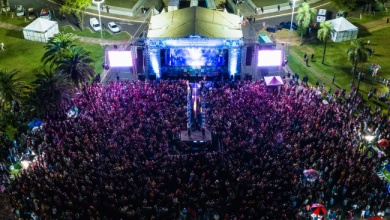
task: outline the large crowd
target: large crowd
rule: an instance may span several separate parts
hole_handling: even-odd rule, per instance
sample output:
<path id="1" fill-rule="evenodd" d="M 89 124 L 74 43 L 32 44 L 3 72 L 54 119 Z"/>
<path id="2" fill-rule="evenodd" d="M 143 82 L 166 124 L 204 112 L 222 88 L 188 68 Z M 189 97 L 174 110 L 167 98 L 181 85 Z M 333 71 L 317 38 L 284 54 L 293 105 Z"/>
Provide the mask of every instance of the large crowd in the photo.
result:
<path id="1" fill-rule="evenodd" d="M 353 92 L 328 94 L 327 103 L 323 101 L 325 90 L 320 87 L 297 85 L 286 85 L 282 87 L 268 87 L 261 81 L 216 82 L 212 87 L 202 88 L 202 99 L 210 105 L 205 126 L 221 144 L 220 151 L 197 151 L 175 154 L 169 151 L 173 134 L 187 129 L 187 81 L 161 81 L 159 82 L 118 82 L 105 86 L 100 84 L 84 85 L 77 97 L 62 101 L 62 110 L 52 111 L 43 121 L 42 130 L 29 135 L 28 147 L 38 155 L 36 160 L 13 181 L 9 189 L 12 205 L 19 216 L 33 215 L 43 219 L 257 219 L 305 219 L 310 213 L 305 206 L 320 202 L 327 208 L 330 219 L 336 219 L 344 209 L 351 212 L 369 211 L 368 215 L 380 211 L 390 215 L 390 198 L 385 181 L 376 174 L 385 158 L 374 154 L 359 134 L 365 129 L 382 138 L 389 138 L 389 119 L 379 111 L 365 107 L 360 112 L 355 111 L 362 100 Z M 318 170 L 318 177 L 311 181 L 302 172 L 309 169 Z M 70 117 L 68 111 L 76 108 L 79 113 Z"/>

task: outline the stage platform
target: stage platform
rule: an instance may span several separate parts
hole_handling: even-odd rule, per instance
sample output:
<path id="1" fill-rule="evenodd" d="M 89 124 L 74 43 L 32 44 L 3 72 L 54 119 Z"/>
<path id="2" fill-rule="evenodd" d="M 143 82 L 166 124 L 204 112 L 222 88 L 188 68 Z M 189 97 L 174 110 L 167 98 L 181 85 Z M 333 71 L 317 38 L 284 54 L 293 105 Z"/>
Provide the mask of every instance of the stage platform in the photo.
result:
<path id="1" fill-rule="evenodd" d="M 181 131 L 180 140 L 183 142 L 211 142 L 212 140 L 211 132 L 207 130 L 205 130 L 205 137 L 204 139 L 201 131 L 191 131 L 191 137 L 188 136 L 188 131 Z"/>

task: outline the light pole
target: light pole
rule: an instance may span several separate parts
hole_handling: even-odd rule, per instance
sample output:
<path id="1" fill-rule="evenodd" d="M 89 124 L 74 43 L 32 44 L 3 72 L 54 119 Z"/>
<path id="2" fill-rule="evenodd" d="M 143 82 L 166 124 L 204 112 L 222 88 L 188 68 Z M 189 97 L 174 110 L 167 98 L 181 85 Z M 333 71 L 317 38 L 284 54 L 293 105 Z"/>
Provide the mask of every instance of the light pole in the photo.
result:
<path id="1" fill-rule="evenodd" d="M 289 41 L 288 50 L 288 56 L 289 54 L 289 50 L 291 43 L 291 39 L 292 35 L 293 25 L 292 26 L 293 22 L 294 14 L 295 6 L 295 2 L 298 0 L 291 0 L 293 1 L 292 10 L 291 19 L 290 28 L 289 39 L 288 43 Z"/>
<path id="2" fill-rule="evenodd" d="M 93 3 L 97 4 L 98 10 L 99 21 L 101 28 L 100 32 L 101 34 L 101 40 L 103 44 L 103 37 L 102 30 L 103 26 L 101 20 L 101 14 L 100 10 L 101 8 L 101 4 L 105 3 L 104 2 L 104 0 L 92 0 L 92 4 Z"/>

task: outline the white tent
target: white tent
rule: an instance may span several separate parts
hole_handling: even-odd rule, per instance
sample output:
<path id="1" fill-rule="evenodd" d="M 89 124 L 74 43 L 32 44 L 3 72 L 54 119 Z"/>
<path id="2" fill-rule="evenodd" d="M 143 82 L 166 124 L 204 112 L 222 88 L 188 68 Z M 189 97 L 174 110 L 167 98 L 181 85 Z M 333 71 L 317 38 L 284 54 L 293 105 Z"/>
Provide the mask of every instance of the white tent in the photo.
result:
<path id="1" fill-rule="evenodd" d="M 279 86 L 284 85 L 284 83 L 281 77 L 279 76 L 264 76 L 264 80 L 267 86 Z"/>
<path id="2" fill-rule="evenodd" d="M 335 42 L 339 42 L 351 40 L 357 38 L 358 30 L 358 28 L 352 24 L 347 20 L 343 17 L 341 17 L 336 19 L 330 20 L 330 21 L 333 27 L 333 29 L 331 33 L 331 39 Z"/>
<path id="3" fill-rule="evenodd" d="M 41 18 L 38 18 L 22 30 L 25 39 L 28 40 L 42 42 L 47 42 L 49 38 L 58 33 L 59 33 L 58 24 L 56 21 L 53 21 Z"/>

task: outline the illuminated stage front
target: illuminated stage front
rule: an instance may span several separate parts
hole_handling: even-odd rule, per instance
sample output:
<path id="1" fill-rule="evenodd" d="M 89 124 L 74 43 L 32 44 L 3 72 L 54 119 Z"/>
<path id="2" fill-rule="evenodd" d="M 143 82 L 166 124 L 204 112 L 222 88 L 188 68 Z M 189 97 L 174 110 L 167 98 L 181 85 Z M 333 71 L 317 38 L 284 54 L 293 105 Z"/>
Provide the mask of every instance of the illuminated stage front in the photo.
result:
<path id="1" fill-rule="evenodd" d="M 182 74 L 186 74 L 204 76 L 214 76 L 220 74 L 236 75 L 240 70 L 241 40 L 221 39 L 210 39 L 197 36 L 191 36 L 187 38 L 173 39 L 166 40 L 164 39 L 149 39 L 149 49 L 150 67 L 149 72 L 156 75 L 157 79 L 164 75 L 167 76 L 177 76 Z"/>
<path id="2" fill-rule="evenodd" d="M 155 76 L 159 78 L 166 76 L 179 76 L 183 75 L 198 76 L 209 76 L 228 75 L 233 76 L 240 73 L 241 63 L 241 52 L 243 44 L 243 38 L 239 16 L 235 15 L 199 7 L 192 7 L 158 15 L 152 16 L 147 36 L 147 65 L 149 76 Z"/>

